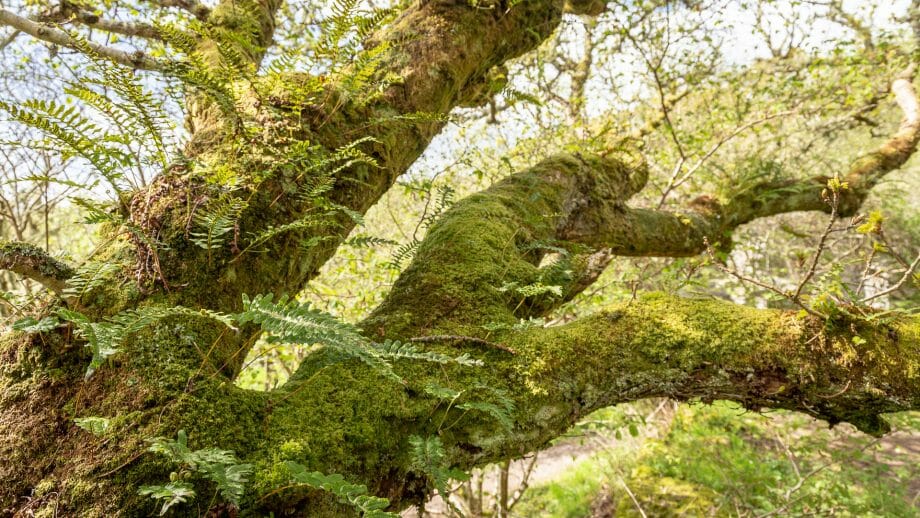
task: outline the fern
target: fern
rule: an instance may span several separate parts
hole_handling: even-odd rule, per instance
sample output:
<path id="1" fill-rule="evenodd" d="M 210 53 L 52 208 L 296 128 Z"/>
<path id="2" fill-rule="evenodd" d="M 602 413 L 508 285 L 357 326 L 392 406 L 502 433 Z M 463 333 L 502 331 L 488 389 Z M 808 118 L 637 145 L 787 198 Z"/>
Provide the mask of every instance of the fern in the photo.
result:
<path id="1" fill-rule="evenodd" d="M 235 318 L 241 323 L 252 322 L 260 325 L 263 331 L 269 332 L 268 342 L 281 343 L 322 344 L 348 357 L 358 359 L 388 378 L 405 383 L 393 370 L 390 361 L 407 360 L 471 366 L 481 366 L 482 362 L 464 354 L 454 357 L 421 350 L 415 346 L 392 341 L 376 344 L 363 336 L 359 329 L 309 305 L 282 297 L 275 302 L 270 294 L 257 296 L 250 300 L 248 296 L 243 297 L 244 311 Z"/>
<path id="2" fill-rule="evenodd" d="M 423 438 L 419 436 L 414 435 L 409 437 L 412 468 L 428 476 L 444 501 L 449 502 L 449 497 L 450 492 L 448 484 L 451 479 L 458 480 L 466 480 L 470 477 L 462 471 L 449 466 L 446 453 L 439 437 L 433 436 Z"/>
<path id="3" fill-rule="evenodd" d="M 96 436 L 102 436 L 107 432 L 110 426 L 110 419 L 101 417 L 87 417 L 83 418 L 75 418 L 74 421 L 77 426 L 82 429 L 87 431 Z"/>
<path id="4" fill-rule="evenodd" d="M 180 480 L 194 476 L 199 476 L 207 479 L 214 483 L 223 498 L 234 505 L 238 505 L 244 493 L 248 478 L 253 473 L 253 465 L 241 463 L 232 451 L 210 448 L 191 450 L 187 445 L 188 438 L 184 430 L 179 430 L 176 440 L 160 437 L 150 439 L 149 452 L 161 454 L 177 466 L 179 470 L 173 478 Z"/>
<path id="5" fill-rule="evenodd" d="M 404 359 L 418 361 L 423 361 L 442 364 L 456 364 L 466 366 L 481 366 L 485 364 L 482 361 L 471 357 L 466 353 L 453 357 L 434 352 L 420 350 L 417 346 L 388 340 L 379 346 L 379 352 L 384 356 L 392 360 Z"/>
<path id="6" fill-rule="evenodd" d="M 273 296 L 269 294 L 256 296 L 251 301 L 247 295 L 243 296 L 244 311 L 237 316 L 237 321 L 243 323 L 251 321 L 260 325 L 263 330 L 270 333 L 269 342 L 281 343 L 323 344 L 347 356 L 358 359 L 385 376 L 401 382 L 389 364 L 371 342 L 362 336 L 357 328 L 341 321 L 329 314 L 311 307 L 308 303 L 300 303 L 283 296 L 273 303 Z"/>
<path id="7" fill-rule="evenodd" d="M 73 276 L 67 280 L 67 286 L 62 293 L 68 296 L 79 298 L 111 281 L 120 269 L 119 265 L 111 263 L 90 261 L 78 268 Z"/>
<path id="8" fill-rule="evenodd" d="M 398 518 L 399 515 L 383 511 L 389 506 L 389 499 L 368 495 L 367 486 L 348 482 L 339 474 L 328 475 L 314 471 L 308 471 L 306 467 L 293 461 L 286 461 L 285 465 L 291 474 L 291 482 L 308 486 L 327 491 L 338 497 L 339 501 L 352 506 L 366 518 Z"/>
<path id="9" fill-rule="evenodd" d="M 29 100 L 18 106 L 0 100 L 0 109 L 8 113 L 16 121 L 39 130 L 52 142 L 60 147 L 65 156 L 79 156 L 89 163 L 96 172 L 102 176 L 117 193 L 122 192 L 124 176 L 120 169 L 130 164 L 131 157 L 117 145 L 117 138 L 110 137 L 106 140 L 100 127 L 78 112 L 75 106 L 66 107 L 53 101 L 41 100 Z"/>
<path id="10" fill-rule="evenodd" d="M 28 100 L 17 105 L 0 102 L 0 109 L 10 114 L 14 120 L 40 131 L 52 148 L 66 156 L 80 157 L 90 165 L 94 173 L 105 180 L 113 190 L 116 197 L 124 191 L 127 184 L 135 183 L 128 174 L 132 169 L 139 175 L 134 178 L 143 180 L 145 167 L 154 166 L 158 171 L 167 165 L 170 151 L 174 145 L 168 137 L 175 130 L 162 104 L 145 88 L 133 69 L 109 61 L 95 54 L 86 41 L 72 34 L 73 41 L 79 50 L 92 61 L 79 82 L 69 82 L 63 91 L 70 96 L 67 103 L 38 99 Z M 90 118 L 85 113 L 88 109 L 99 116 Z M 84 187 L 91 189 L 95 187 L 92 183 Z"/>
<path id="11" fill-rule="evenodd" d="M 437 220 L 453 203 L 455 193 L 454 189 L 447 185 L 437 186 L 437 193 L 432 196 L 428 190 L 428 196 L 423 215 L 418 225 L 428 230 Z"/>
<path id="12" fill-rule="evenodd" d="M 250 250 L 261 245 L 274 238 L 285 233 L 319 227 L 329 224 L 330 220 L 328 216 L 329 212 L 321 215 L 309 214 L 299 219 L 292 222 L 279 225 L 273 225 L 268 227 L 262 231 L 250 234 L 250 240 L 242 254 Z"/>
<path id="13" fill-rule="evenodd" d="M 171 482 L 164 485 L 151 485 L 141 486 L 138 490 L 138 494 L 142 496 L 148 496 L 156 500 L 164 500 L 163 504 L 159 513 L 159 517 L 165 515 L 171 507 L 183 503 L 195 497 L 195 492 L 193 486 L 186 482 Z"/>
<path id="14" fill-rule="evenodd" d="M 107 358 L 117 353 L 119 347 L 127 337 L 142 330 L 156 321 L 166 317 L 179 315 L 196 316 L 217 320 L 232 328 L 233 319 L 228 315 L 209 310 L 196 310 L 179 306 L 171 307 L 150 306 L 142 308 L 123 311 L 101 322 L 91 321 L 85 314 L 65 308 L 58 308 L 57 315 L 62 319 L 73 323 L 76 327 L 78 336 L 87 341 L 87 346 L 92 350 L 92 358 L 85 377 L 89 378 Z"/>
<path id="15" fill-rule="evenodd" d="M 221 197 L 214 201 L 204 210 L 197 212 L 193 218 L 197 230 L 190 233 L 190 239 L 196 245 L 209 251 L 221 247 L 225 242 L 225 236 L 234 229 L 241 214 L 248 205 L 245 201 L 228 195 Z"/>
<path id="16" fill-rule="evenodd" d="M 458 409 L 481 412 L 490 416 L 503 427 L 506 431 L 510 431 L 513 427 L 513 420 L 511 416 L 514 407 L 512 403 L 505 402 L 505 405 L 481 401 L 471 401 L 457 405 Z"/>
<path id="17" fill-rule="evenodd" d="M 421 243 L 418 239 L 413 238 L 410 242 L 402 244 L 392 253 L 390 262 L 385 265 L 388 267 L 397 270 L 401 270 L 406 262 L 412 259 L 417 251 Z"/>
<path id="18" fill-rule="evenodd" d="M 60 321 L 55 316 L 47 316 L 39 319 L 29 316 L 18 320 L 12 324 L 12 329 L 29 334 L 45 333 L 54 329 L 60 325 Z"/>
<path id="19" fill-rule="evenodd" d="M 386 245 L 397 245 L 395 241 L 379 237 L 364 235 L 356 235 L 346 240 L 343 244 L 357 248 L 368 248 Z"/>
<path id="20" fill-rule="evenodd" d="M 477 384 L 467 389 L 460 391 L 434 383 L 430 383 L 423 389 L 426 393 L 440 400 L 449 402 L 448 410 L 453 407 L 462 410 L 483 413 L 494 419 L 506 431 L 510 431 L 514 427 L 513 413 L 515 409 L 514 401 L 504 391 L 481 384 Z M 485 393 L 490 401 L 482 400 L 471 400 L 469 396 L 479 393 Z"/>

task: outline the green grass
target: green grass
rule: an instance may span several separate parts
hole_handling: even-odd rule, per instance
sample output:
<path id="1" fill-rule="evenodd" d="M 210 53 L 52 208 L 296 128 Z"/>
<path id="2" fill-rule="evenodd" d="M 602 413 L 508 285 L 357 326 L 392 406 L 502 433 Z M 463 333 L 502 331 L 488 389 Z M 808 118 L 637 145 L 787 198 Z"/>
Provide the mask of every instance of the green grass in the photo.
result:
<path id="1" fill-rule="evenodd" d="M 640 516 L 626 486 L 647 516 L 752 516 L 803 516 L 920 517 L 920 512 L 914 505 L 920 485 L 920 454 L 899 447 L 899 438 L 892 437 L 883 444 L 850 428 L 829 428 L 800 414 L 780 412 L 767 417 L 743 411 L 735 405 L 720 403 L 710 406 L 681 406 L 663 438 L 648 440 L 637 447 L 634 440 L 610 433 L 610 447 L 579 463 L 554 480 L 531 488 L 515 509 L 515 515 L 569 518 L 592 516 L 592 509 L 600 508 L 617 516 Z M 920 431 L 920 413 L 893 415 L 894 429 Z M 609 413 L 592 419 L 596 426 L 606 419 L 623 427 L 622 413 Z"/>

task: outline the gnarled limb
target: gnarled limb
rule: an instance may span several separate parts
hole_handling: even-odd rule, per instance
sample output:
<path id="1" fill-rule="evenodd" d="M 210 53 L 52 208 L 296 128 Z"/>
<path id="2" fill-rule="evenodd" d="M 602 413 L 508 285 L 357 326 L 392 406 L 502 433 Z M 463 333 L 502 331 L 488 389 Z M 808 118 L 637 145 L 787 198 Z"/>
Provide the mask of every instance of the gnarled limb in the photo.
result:
<path id="1" fill-rule="evenodd" d="M 365 138 L 358 148 L 376 160 L 376 168 L 361 162 L 338 172 L 330 201 L 362 214 L 372 206 L 411 165 L 445 123 L 441 118 L 476 94 L 494 67 L 539 45 L 558 26 L 565 8 L 590 13 L 599 9 L 597 2 L 572 2 L 567 6 L 554 0 L 521 2 L 506 10 L 478 9 L 462 2 L 416 2 L 401 13 L 398 18 L 370 38 L 366 47 L 388 44 L 391 48 L 371 82 L 395 75 L 401 78 L 368 103 L 355 103 L 332 86 L 315 104 L 305 105 L 287 95 L 300 85 L 295 74 L 280 83 L 279 91 L 256 109 L 252 115 L 266 131 L 241 156 L 234 135 L 224 135 L 220 119 L 216 124 L 208 118 L 214 109 L 190 111 L 195 129 L 188 151 L 200 160 L 216 167 L 233 167 L 248 182 L 234 193 L 249 204 L 239 219 L 240 235 L 244 238 L 267 228 L 297 222 L 317 207 L 296 195 L 297 186 L 312 180 L 309 174 L 290 172 L 268 174 L 264 169 L 286 161 L 285 151 L 308 140 L 331 151 Z M 342 212 L 331 224 L 291 231 L 259 246 L 265 253 L 231 254 L 229 249 L 211 253 L 211 262 L 201 250 L 188 245 L 185 230 L 188 219 L 186 190 L 193 199 L 200 196 L 193 181 L 183 185 L 176 177 L 161 177 L 149 191 L 170 193 L 164 202 L 163 195 L 142 193 L 135 197 L 134 222 L 152 234 L 166 236 L 170 250 L 162 254 L 163 270 L 173 275 L 168 285 L 185 287 L 175 292 L 176 302 L 190 306 L 237 307 L 242 292 L 296 292 L 314 275 L 356 223 Z M 307 251 L 300 244 L 313 238 L 322 240 Z M 187 265 L 206 263 L 210 275 L 201 275 L 201 270 Z M 154 211 L 147 210 L 148 198 L 158 200 Z"/>
<path id="2" fill-rule="evenodd" d="M 7 270 L 39 283 L 58 294 L 62 293 L 66 285 L 66 281 L 75 274 L 74 268 L 50 256 L 43 250 L 33 245 L 19 242 L 7 242 L 0 245 L 0 270 Z"/>
<path id="3" fill-rule="evenodd" d="M 599 247 L 610 246 L 616 255 L 637 256 L 692 256 L 703 252 L 708 244 L 724 243 L 725 236 L 739 226 L 759 218 L 797 211 L 832 211 L 825 195 L 830 177 L 819 177 L 800 181 L 766 182 L 736 195 L 723 204 L 713 198 L 704 196 L 696 199 L 684 213 L 617 207 L 614 211 L 602 206 L 592 207 L 563 234 L 562 238 Z M 847 185 L 838 192 L 837 215 L 842 217 L 854 215 L 873 187 L 887 174 L 903 165 L 913 155 L 920 140 L 920 104 L 912 81 L 916 67 L 912 65 L 893 82 L 891 89 L 903 114 L 898 130 L 877 149 L 857 159 L 848 171 L 838 178 Z"/>

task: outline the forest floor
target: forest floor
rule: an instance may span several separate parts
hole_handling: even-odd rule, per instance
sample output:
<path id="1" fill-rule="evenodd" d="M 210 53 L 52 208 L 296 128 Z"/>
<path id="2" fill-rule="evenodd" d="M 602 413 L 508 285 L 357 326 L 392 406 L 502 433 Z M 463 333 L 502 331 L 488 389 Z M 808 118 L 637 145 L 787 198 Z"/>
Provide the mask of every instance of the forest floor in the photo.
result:
<path id="1" fill-rule="evenodd" d="M 564 518 L 627 516 L 729 516 L 752 517 L 785 516 L 837 516 L 920 517 L 920 413 L 899 414 L 891 419 L 894 430 L 879 440 L 860 433 L 847 424 L 829 429 L 826 424 L 796 413 L 778 412 L 767 415 L 745 412 L 728 404 L 677 406 L 670 402 L 656 401 L 602 411 L 580 424 L 571 433 L 537 454 L 511 462 L 508 474 L 510 516 Z M 494 467 L 474 473 L 471 484 L 462 487 L 451 498 L 466 516 L 478 516 L 467 509 L 471 500 L 462 494 L 482 484 L 483 516 L 495 516 L 500 469 Z M 452 516 L 443 500 L 436 496 L 426 506 L 424 516 L 434 518 Z M 418 518 L 416 509 L 403 513 L 403 518 Z"/>

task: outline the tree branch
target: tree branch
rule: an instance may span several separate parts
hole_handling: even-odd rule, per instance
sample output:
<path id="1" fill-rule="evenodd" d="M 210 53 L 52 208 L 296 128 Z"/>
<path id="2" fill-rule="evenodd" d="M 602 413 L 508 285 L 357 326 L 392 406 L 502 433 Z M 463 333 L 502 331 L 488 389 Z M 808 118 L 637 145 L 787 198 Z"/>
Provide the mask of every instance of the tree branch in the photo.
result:
<path id="1" fill-rule="evenodd" d="M 797 211 L 836 211 L 837 216 L 846 217 L 854 215 L 873 187 L 888 173 L 902 166 L 913 155 L 920 140 L 920 104 L 912 82 L 916 66 L 912 65 L 893 82 L 891 89 L 903 114 L 899 129 L 876 150 L 857 159 L 846 174 L 839 177 L 847 186 L 838 191 L 838 204 L 829 204 L 825 198 L 830 178 L 820 177 L 799 181 L 765 182 L 736 195 L 723 205 L 712 197 L 702 196 L 692 202 L 687 212 L 679 213 L 614 206 L 595 205 L 587 208 L 584 216 L 573 221 L 570 228 L 560 237 L 598 247 L 609 246 L 616 255 L 637 256 L 693 256 L 705 251 L 707 240 L 714 245 L 726 247 L 725 236 L 739 226 L 759 218 Z"/>
<path id="2" fill-rule="evenodd" d="M 284 85 L 294 92 L 304 81 L 296 73 L 279 82 L 280 93 L 259 104 L 262 111 L 253 115 L 265 130 L 258 140 L 241 157 L 235 134 L 220 133 L 230 125 L 192 118 L 194 129 L 187 152 L 198 160 L 236 168 L 242 177 L 253 173 L 252 192 L 236 191 L 249 202 L 238 223 L 243 236 L 256 234 L 266 228 L 296 222 L 316 207 L 291 194 L 295 182 L 306 182 L 310 175 L 277 175 L 274 179 L 265 170 L 267 156 L 281 157 L 293 145 L 311 141 L 331 152 L 362 140 L 358 148 L 376 161 L 374 166 L 359 161 L 336 174 L 336 189 L 329 193 L 330 201 L 362 214 L 370 208 L 411 165 L 446 122 L 446 114 L 478 92 L 494 67 L 535 47 L 551 34 L 562 18 L 564 2 L 541 0 L 518 3 L 505 12 L 474 8 L 463 2 L 416 2 L 367 40 L 364 47 L 390 46 L 369 83 L 386 85 L 371 101 L 338 90 L 334 83 L 307 106 L 297 95 L 289 99 Z M 347 235 L 356 222 L 343 214 L 330 226 L 300 229 L 263 244 L 266 254 L 216 255 L 210 265 L 228 272 L 217 285 L 182 265 L 195 263 L 199 258 L 166 253 L 164 271 L 181 272 L 186 277 L 169 279 L 170 285 L 188 285 L 178 296 L 209 293 L 205 300 L 176 300 L 183 305 L 238 305 L 241 291 L 257 285 L 260 291 L 297 291 L 335 251 L 338 241 L 329 237 Z M 172 221 L 172 215 L 144 213 L 144 197 L 139 195 L 137 204 L 145 221 L 136 221 L 143 227 L 150 221 Z M 186 213 L 185 196 L 176 196 L 174 205 L 159 203 L 156 210 Z M 603 2 L 585 1 L 568 5 L 573 11 L 590 13 L 603 6 Z M 171 249 L 197 255 L 200 250 L 178 243 L 167 243 Z M 158 179 L 171 191 L 179 189 L 173 176 Z M 307 253 L 300 244 L 313 238 L 322 240 Z M 185 236 L 151 228 L 149 232 Z M 282 122 L 278 114 L 296 113 Z"/>
<path id="3" fill-rule="evenodd" d="M 137 37 L 149 39 L 163 40 L 163 35 L 156 27 L 150 24 L 141 22 L 128 22 L 103 18 L 92 12 L 65 3 L 59 12 L 46 16 L 41 16 L 40 21 L 46 23 L 56 23 L 61 24 L 69 22 L 74 22 L 103 31 L 133 37 Z"/>
<path id="4" fill-rule="evenodd" d="M 147 2 L 157 7 L 166 8 L 175 7 L 183 10 L 191 14 L 202 21 L 207 20 L 211 12 L 211 9 L 205 5 L 193 0 L 147 0 Z"/>
<path id="5" fill-rule="evenodd" d="M 79 51 L 88 49 L 101 57 L 126 66 L 137 69 L 155 71 L 164 70 L 166 63 L 152 58 L 140 51 L 129 52 L 101 45 L 88 41 L 80 40 L 60 29 L 19 16 L 5 9 L 0 9 L 0 25 L 6 25 L 43 41 Z"/>
<path id="6" fill-rule="evenodd" d="M 50 256 L 43 250 L 33 245 L 19 242 L 0 243 L 0 270 L 7 270 L 39 283 L 58 294 L 62 293 L 66 285 L 66 281 L 76 273 L 72 267 Z"/>

